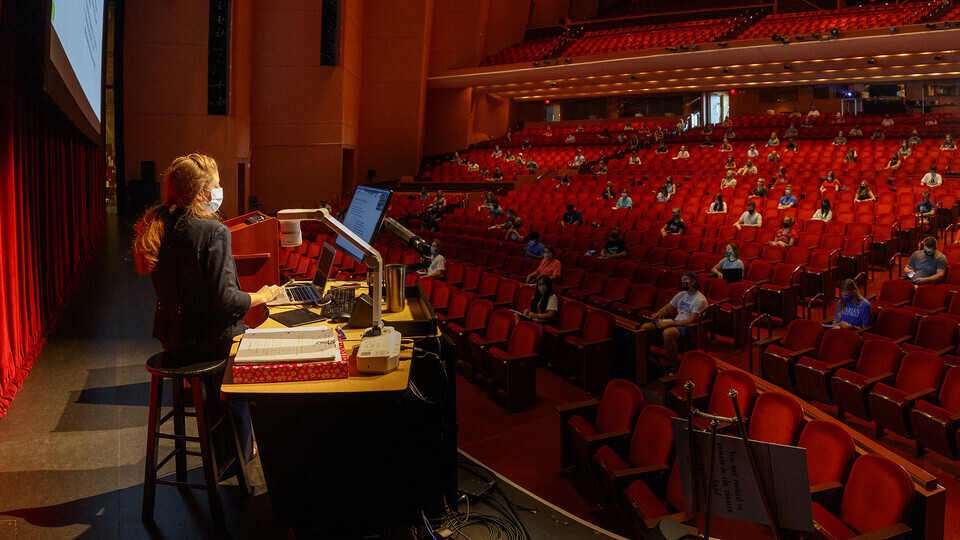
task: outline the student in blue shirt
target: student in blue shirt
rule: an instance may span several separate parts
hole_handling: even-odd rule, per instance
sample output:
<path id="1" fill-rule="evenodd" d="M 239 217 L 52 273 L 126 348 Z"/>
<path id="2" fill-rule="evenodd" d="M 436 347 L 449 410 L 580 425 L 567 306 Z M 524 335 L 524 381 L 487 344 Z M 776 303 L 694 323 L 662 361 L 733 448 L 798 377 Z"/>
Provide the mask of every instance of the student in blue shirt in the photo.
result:
<path id="1" fill-rule="evenodd" d="M 542 259 L 545 246 L 540 241 L 540 234 L 535 231 L 529 233 L 525 239 L 526 243 L 523 250 L 524 256 L 527 259 Z"/>
<path id="2" fill-rule="evenodd" d="M 842 283 L 840 288 L 841 296 L 838 302 L 835 317 L 832 323 L 836 326 L 842 328 L 856 331 L 865 327 L 870 326 L 872 313 L 870 303 L 860 295 L 858 288 L 854 280 L 848 279 Z"/>
<path id="3" fill-rule="evenodd" d="M 778 205 L 778 209 L 787 209 L 796 206 L 797 202 L 796 197 L 792 195 L 791 185 L 788 185 L 785 190 L 783 195 L 780 199 Z"/>

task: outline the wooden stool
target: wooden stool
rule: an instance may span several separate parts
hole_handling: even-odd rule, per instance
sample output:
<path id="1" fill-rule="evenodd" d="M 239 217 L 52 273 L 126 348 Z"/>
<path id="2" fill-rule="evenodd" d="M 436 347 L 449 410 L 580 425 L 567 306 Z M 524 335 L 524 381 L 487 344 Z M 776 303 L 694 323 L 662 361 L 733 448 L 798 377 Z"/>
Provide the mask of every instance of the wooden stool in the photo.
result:
<path id="1" fill-rule="evenodd" d="M 246 495 L 249 491 L 245 477 L 243 456 L 237 433 L 228 408 L 224 408 L 225 412 L 211 411 L 209 417 L 204 408 L 204 400 L 211 390 L 218 396 L 219 389 L 206 387 L 210 377 L 224 370 L 227 362 L 225 358 L 211 361 L 195 361 L 203 355 L 186 358 L 184 354 L 165 352 L 152 355 L 146 362 L 146 368 L 151 374 L 148 435 L 147 443 L 143 502 L 141 519 L 146 525 L 153 522 L 156 484 L 206 490 L 215 529 L 219 534 L 227 532 L 218 485 L 234 469 L 241 489 Z M 235 451 L 218 469 L 213 434 L 217 428 L 228 428 Z M 186 455 L 201 456 L 204 479 L 204 484 L 187 483 Z M 173 410 L 161 417 L 163 394 L 163 380 L 171 379 Z M 160 480 L 156 477 L 158 472 L 172 457 L 176 457 L 176 481 Z M 160 438 L 175 440 L 175 449 L 158 463 L 158 443 Z M 196 418 L 198 437 L 185 435 L 185 419 L 188 415 Z M 194 412 L 187 412 L 185 402 L 185 380 L 190 384 Z M 174 434 L 162 433 L 160 427 L 173 417 Z M 199 443 L 199 452 L 186 449 L 186 442 Z"/>

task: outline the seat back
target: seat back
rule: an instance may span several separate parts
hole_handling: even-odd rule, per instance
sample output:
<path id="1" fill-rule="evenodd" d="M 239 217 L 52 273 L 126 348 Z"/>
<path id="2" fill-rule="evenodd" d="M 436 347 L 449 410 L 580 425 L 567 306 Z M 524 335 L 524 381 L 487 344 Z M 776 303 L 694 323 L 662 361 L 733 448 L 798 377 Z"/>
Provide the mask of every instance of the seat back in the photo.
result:
<path id="1" fill-rule="evenodd" d="M 689 351 L 683 355 L 677 375 L 676 382 L 671 389 L 671 393 L 679 396 L 685 394 L 686 390 L 684 386 L 688 381 L 693 382 L 696 393 L 709 393 L 717 373 L 717 364 L 715 359 L 707 353 L 699 351 Z"/>
<path id="2" fill-rule="evenodd" d="M 495 295 L 498 291 L 500 281 L 500 277 L 497 275 L 492 273 L 484 272 L 480 280 L 477 292 L 477 294 L 482 296 Z"/>
<path id="3" fill-rule="evenodd" d="M 431 298 L 433 289 L 437 281 L 433 278 L 428 277 L 424 277 L 418 281 L 424 293 L 425 298 Z"/>
<path id="4" fill-rule="evenodd" d="M 603 297 L 609 300 L 619 301 L 627 297 L 631 289 L 632 283 L 630 280 L 623 278 L 614 278 L 608 280 L 604 289 Z"/>
<path id="5" fill-rule="evenodd" d="M 491 314 L 494 309 L 494 304 L 490 300 L 480 299 L 470 303 L 465 315 L 464 328 L 483 328 L 486 326 Z"/>
<path id="6" fill-rule="evenodd" d="M 809 347 L 818 348 L 824 333 L 824 328 L 821 323 L 805 319 L 797 319 L 790 323 L 786 333 L 781 342 L 782 346 L 787 349 L 793 351 Z"/>
<path id="7" fill-rule="evenodd" d="M 787 254 L 787 248 L 779 245 L 768 245 L 763 248 L 761 256 L 762 260 L 775 264 L 785 261 Z"/>
<path id="8" fill-rule="evenodd" d="M 887 280 L 881 284 L 881 287 L 876 300 L 893 303 L 905 302 L 908 304 L 912 302 L 917 288 L 912 282 L 904 280 Z"/>
<path id="9" fill-rule="evenodd" d="M 583 339 L 588 342 L 599 341 L 612 338 L 614 323 L 614 317 L 609 312 L 600 310 L 590 310 L 587 314 L 583 326 Z"/>
<path id="10" fill-rule="evenodd" d="M 566 300 L 559 312 L 557 327 L 561 331 L 573 330 L 582 328 L 587 312 L 587 306 L 581 302 L 573 300 Z"/>
<path id="11" fill-rule="evenodd" d="M 898 339 L 907 336 L 914 336 L 917 324 L 917 318 L 913 312 L 904 309 L 892 307 L 886 307 L 880 310 L 875 327 L 874 332 L 878 335 L 893 339 Z"/>
<path id="12" fill-rule="evenodd" d="M 495 302 L 499 304 L 510 302 L 512 302 L 520 283 L 516 280 L 504 277 L 500 279 L 495 298 Z"/>
<path id="13" fill-rule="evenodd" d="M 483 272 L 482 268 L 475 267 L 470 267 L 465 270 L 461 286 L 462 289 L 468 289 L 472 290 L 478 288 Z"/>
<path id="14" fill-rule="evenodd" d="M 956 348 L 960 334 L 960 327 L 955 319 L 941 315 L 929 315 L 922 318 L 918 324 L 916 336 L 914 340 L 914 344 L 934 351 L 938 351 L 950 347 L 954 349 Z"/>
<path id="15" fill-rule="evenodd" d="M 912 505 L 915 488 L 910 476 L 901 466 L 886 458 L 873 454 L 863 454 L 855 461 L 844 489 L 839 518 L 855 532 L 862 534 L 877 530 L 905 521 Z"/>
<path id="16" fill-rule="evenodd" d="M 939 394 L 939 403 L 940 407 L 953 414 L 960 412 L 960 367 L 953 367 L 948 370 L 944 378 Z"/>
<path id="17" fill-rule="evenodd" d="M 631 428 L 635 420 L 637 412 L 644 406 L 644 399 L 640 388 L 632 382 L 622 379 L 612 379 L 606 386 L 598 408 L 595 428 L 598 433 L 608 433 L 613 431 L 626 430 Z"/>
<path id="18" fill-rule="evenodd" d="M 867 378 L 872 378 L 884 373 L 897 373 L 904 353 L 897 343 L 885 340 L 865 340 L 861 348 L 855 371 Z"/>
<path id="19" fill-rule="evenodd" d="M 742 414 L 746 417 L 750 415 L 757 391 L 755 383 L 748 373 L 736 369 L 727 369 L 719 373 L 713 386 L 709 403 L 708 410 L 711 414 L 729 417 L 735 416 L 733 405 L 728 393 L 730 389 L 735 389 L 738 393 L 736 398 Z"/>
<path id="20" fill-rule="evenodd" d="M 739 281 L 731 284 L 729 288 L 730 301 L 732 305 L 737 306 L 744 302 L 749 304 L 754 302 L 756 297 L 756 289 L 753 289 L 754 284 L 748 281 Z"/>
<path id="21" fill-rule="evenodd" d="M 454 291 L 454 287 L 444 282 L 437 282 L 435 285 L 431 294 L 430 301 L 434 308 L 434 309 L 445 310 L 448 306 Z"/>
<path id="22" fill-rule="evenodd" d="M 774 272 L 771 279 L 771 284 L 786 288 L 796 284 L 794 271 L 795 272 L 798 266 L 784 263 L 781 263 L 776 265 Z M 795 275 L 799 277 L 799 273 Z"/>
<path id="23" fill-rule="evenodd" d="M 452 296 L 448 305 L 447 312 L 447 318 L 457 318 L 464 317 L 471 302 L 473 302 L 476 298 L 475 294 L 468 292 L 457 290 Z"/>
<path id="24" fill-rule="evenodd" d="M 451 264 L 447 263 L 446 265 L 445 276 L 447 282 L 454 283 L 459 283 L 463 281 L 464 274 L 466 269 L 466 267 L 461 264 Z"/>
<path id="25" fill-rule="evenodd" d="M 530 355 L 539 351 L 542 332 L 540 325 L 530 321 L 520 321 L 513 328 L 507 348 L 507 354 L 514 357 Z"/>
<path id="26" fill-rule="evenodd" d="M 811 254 L 811 250 L 803 247 L 794 246 L 787 250 L 784 262 L 788 264 L 799 265 L 805 265 L 810 262 Z M 768 247 L 774 247 L 773 245 Z"/>
<path id="27" fill-rule="evenodd" d="M 568 268 L 562 271 L 561 280 L 559 284 L 559 288 L 566 289 L 575 289 L 580 286 L 586 273 L 584 269 L 573 267 L 575 268 Z"/>
<path id="28" fill-rule="evenodd" d="M 784 445 L 792 445 L 796 442 L 799 435 L 803 418 L 803 410 L 794 398 L 786 393 L 774 391 L 761 393 L 757 398 L 749 422 L 749 428 L 748 435 L 749 439 Z"/>
<path id="29" fill-rule="evenodd" d="M 774 266 L 767 261 L 759 260 L 751 260 L 746 273 L 745 279 L 752 282 L 765 281 L 770 280 L 774 272 Z"/>
<path id="30" fill-rule="evenodd" d="M 628 453 L 628 462 L 634 467 L 640 467 L 670 463 L 674 448 L 674 439 L 671 419 L 676 416 L 675 412 L 661 405 L 650 404 L 642 408 L 635 425 Z"/>
<path id="31" fill-rule="evenodd" d="M 816 419 L 807 423 L 803 429 L 797 446 L 807 449 L 807 456 L 809 485 L 814 486 L 832 481 L 843 482 L 855 453 L 854 441 L 848 432 L 838 425 L 827 420 Z"/>
<path id="32" fill-rule="evenodd" d="M 516 323 L 516 317 L 510 310 L 501 308 L 493 311 L 488 321 L 484 337 L 490 341 L 504 341 L 508 340 L 513 328 Z"/>
<path id="33" fill-rule="evenodd" d="M 830 364 L 841 362 L 850 359 L 856 359 L 859 354 L 862 341 L 859 334 L 851 330 L 840 328 L 831 328 L 824 333 L 819 346 L 818 360 Z"/>
<path id="34" fill-rule="evenodd" d="M 909 395 L 928 388 L 939 389 L 946 368 L 944 360 L 940 357 L 932 353 L 923 351 L 912 351 L 905 354 L 901 362 L 895 382 L 895 387 Z"/>
<path id="35" fill-rule="evenodd" d="M 517 311 L 522 311 L 529 308 L 532 300 L 535 294 L 535 287 L 532 285 L 519 285 L 514 296 L 513 309 Z"/>

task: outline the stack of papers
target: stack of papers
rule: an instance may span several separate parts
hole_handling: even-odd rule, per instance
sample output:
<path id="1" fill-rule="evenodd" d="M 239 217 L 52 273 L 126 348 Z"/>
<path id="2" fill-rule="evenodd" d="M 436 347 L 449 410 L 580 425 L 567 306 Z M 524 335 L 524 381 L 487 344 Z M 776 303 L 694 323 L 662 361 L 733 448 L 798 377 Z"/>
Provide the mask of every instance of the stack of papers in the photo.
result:
<path id="1" fill-rule="evenodd" d="M 335 330 L 325 326 L 316 327 L 260 329 L 248 330 L 243 336 L 234 360 L 235 365 L 249 365 L 307 363 L 339 360 L 339 349 Z"/>

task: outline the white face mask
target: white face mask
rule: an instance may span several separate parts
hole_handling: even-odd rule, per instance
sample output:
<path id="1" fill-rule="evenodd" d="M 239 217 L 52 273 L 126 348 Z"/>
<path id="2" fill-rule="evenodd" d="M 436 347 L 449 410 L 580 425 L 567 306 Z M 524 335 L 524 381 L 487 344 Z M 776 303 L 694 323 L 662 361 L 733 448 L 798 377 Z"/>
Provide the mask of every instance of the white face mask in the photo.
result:
<path id="1" fill-rule="evenodd" d="M 217 212 L 221 205 L 223 201 L 223 188 L 215 188 L 210 190 L 211 196 L 211 200 L 204 203 L 205 208 L 210 212 L 213 213 Z"/>

